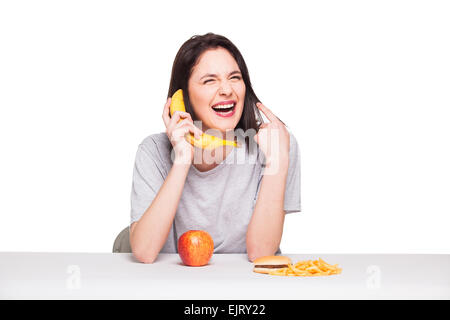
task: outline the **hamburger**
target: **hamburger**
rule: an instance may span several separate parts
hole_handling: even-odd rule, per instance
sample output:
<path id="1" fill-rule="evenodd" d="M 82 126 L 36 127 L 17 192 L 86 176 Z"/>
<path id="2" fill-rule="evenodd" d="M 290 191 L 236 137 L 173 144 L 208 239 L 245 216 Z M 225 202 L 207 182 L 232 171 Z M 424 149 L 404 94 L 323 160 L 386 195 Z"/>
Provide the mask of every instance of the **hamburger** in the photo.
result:
<path id="1" fill-rule="evenodd" d="M 256 259 L 253 261 L 254 265 L 254 267 L 253 271 L 257 273 L 261 273 L 268 274 L 270 270 L 271 271 L 282 268 L 284 268 L 288 267 L 288 264 L 292 264 L 292 262 L 290 258 L 283 256 L 265 256 Z"/>

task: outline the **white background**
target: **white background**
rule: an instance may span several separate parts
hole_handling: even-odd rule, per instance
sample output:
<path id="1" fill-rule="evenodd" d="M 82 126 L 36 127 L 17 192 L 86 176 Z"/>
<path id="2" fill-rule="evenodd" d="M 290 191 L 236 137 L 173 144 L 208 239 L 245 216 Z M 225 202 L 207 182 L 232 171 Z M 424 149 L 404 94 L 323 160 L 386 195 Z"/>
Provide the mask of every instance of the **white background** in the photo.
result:
<path id="1" fill-rule="evenodd" d="M 450 4 L 444 1 L 170 1 L 165 2 L 139 1 L 0 1 L 0 251 L 111 252 L 114 238 L 129 222 L 132 169 L 138 144 L 148 135 L 165 130 L 161 115 L 166 98 L 173 59 L 180 46 L 191 36 L 211 31 L 226 36 L 239 48 L 247 63 L 255 92 L 265 105 L 289 126 L 300 144 L 302 177 L 302 213 L 287 215 L 281 249 L 287 253 L 450 253 L 450 142 L 450 75 Z"/>

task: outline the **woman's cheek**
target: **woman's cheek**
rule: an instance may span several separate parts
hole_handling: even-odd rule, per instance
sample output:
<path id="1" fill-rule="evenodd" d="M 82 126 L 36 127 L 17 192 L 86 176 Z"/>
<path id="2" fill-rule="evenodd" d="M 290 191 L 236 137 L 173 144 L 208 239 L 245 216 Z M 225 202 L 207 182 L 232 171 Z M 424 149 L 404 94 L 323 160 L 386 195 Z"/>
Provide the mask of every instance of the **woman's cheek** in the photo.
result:
<path id="1" fill-rule="evenodd" d="M 243 83 L 238 83 L 234 85 L 233 84 L 233 89 L 236 93 L 241 101 L 243 101 L 245 97 L 245 84 Z"/>
<path id="2" fill-rule="evenodd" d="M 215 86 L 211 85 L 209 86 L 205 86 L 204 90 L 203 88 L 203 92 L 202 96 L 205 98 L 205 104 L 209 106 L 210 102 L 214 101 L 218 88 Z"/>

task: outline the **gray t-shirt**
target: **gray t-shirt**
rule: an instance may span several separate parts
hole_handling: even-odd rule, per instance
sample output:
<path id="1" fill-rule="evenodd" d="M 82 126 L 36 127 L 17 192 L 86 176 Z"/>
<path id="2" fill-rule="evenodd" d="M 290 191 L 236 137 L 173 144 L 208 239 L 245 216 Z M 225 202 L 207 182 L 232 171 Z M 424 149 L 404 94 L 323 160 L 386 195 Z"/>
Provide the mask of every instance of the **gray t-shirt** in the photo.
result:
<path id="1" fill-rule="evenodd" d="M 265 160 L 263 152 L 253 143 L 255 147 L 247 154 L 245 146 L 241 148 L 234 148 L 222 162 L 211 170 L 202 172 L 191 165 L 184 186 L 175 217 L 165 244 L 160 253 L 177 253 L 177 246 L 178 238 L 185 232 L 189 230 L 204 230 L 210 234 L 214 242 L 214 253 L 246 253 L 246 233 L 258 195 L 263 174 Z M 131 223 L 138 221 L 150 205 L 164 182 L 172 166 L 171 149 L 171 144 L 165 132 L 149 135 L 138 147 L 135 161 L 131 197 Z M 300 161 L 297 141 L 290 131 L 290 144 L 289 165 L 285 191 L 284 207 L 285 213 L 300 212 Z"/>

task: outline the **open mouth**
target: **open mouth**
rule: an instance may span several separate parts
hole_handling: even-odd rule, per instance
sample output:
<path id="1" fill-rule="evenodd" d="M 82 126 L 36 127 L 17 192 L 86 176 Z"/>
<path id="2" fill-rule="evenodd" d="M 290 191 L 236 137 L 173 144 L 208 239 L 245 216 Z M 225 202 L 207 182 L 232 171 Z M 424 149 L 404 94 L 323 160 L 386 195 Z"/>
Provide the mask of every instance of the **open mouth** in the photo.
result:
<path id="1" fill-rule="evenodd" d="M 237 105 L 233 102 L 234 103 L 223 104 L 219 104 L 212 107 L 212 108 L 218 116 L 225 117 L 229 117 L 233 115 L 235 111 L 235 105 Z"/>

